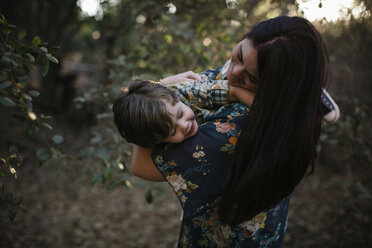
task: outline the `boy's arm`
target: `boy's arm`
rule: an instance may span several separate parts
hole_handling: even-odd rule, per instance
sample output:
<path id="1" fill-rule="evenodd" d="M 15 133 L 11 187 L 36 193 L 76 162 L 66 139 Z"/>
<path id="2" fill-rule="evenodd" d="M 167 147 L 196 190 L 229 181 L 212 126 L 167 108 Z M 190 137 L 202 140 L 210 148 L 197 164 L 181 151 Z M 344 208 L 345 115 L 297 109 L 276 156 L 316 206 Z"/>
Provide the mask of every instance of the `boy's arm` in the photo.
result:
<path id="1" fill-rule="evenodd" d="M 202 78 L 197 74 L 192 71 L 189 71 L 182 73 L 167 77 L 160 80 L 160 83 L 166 86 L 170 85 L 183 81 L 202 81 Z"/>
<path id="2" fill-rule="evenodd" d="M 228 97 L 230 102 L 234 102 L 238 101 L 248 106 L 252 106 L 252 105 L 255 95 L 253 92 L 243 88 L 230 85 Z"/>
<path id="3" fill-rule="evenodd" d="M 167 86 L 171 89 L 177 92 L 178 95 L 184 103 L 202 109 L 212 109 L 229 103 L 228 93 L 229 87 L 227 80 L 205 80 L 201 82 L 180 82 L 173 85 Z"/>
<path id="4" fill-rule="evenodd" d="M 151 181 L 166 181 L 166 180 L 159 170 L 158 170 L 151 157 L 152 152 L 154 148 L 145 148 L 140 146 L 134 145 L 133 146 L 133 151 L 132 155 L 131 168 L 132 174 L 143 179 Z"/>

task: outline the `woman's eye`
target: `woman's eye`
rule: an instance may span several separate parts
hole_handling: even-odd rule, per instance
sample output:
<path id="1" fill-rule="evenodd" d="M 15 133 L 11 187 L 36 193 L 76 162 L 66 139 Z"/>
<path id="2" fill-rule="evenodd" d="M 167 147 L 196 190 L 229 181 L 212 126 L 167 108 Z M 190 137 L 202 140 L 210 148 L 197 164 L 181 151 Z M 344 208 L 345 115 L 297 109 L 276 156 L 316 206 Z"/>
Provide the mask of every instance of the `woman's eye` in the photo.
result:
<path id="1" fill-rule="evenodd" d="M 258 79 L 256 79 L 253 75 L 248 72 L 246 73 L 248 73 L 248 77 L 252 83 L 257 84 L 258 83 Z"/>
<path id="2" fill-rule="evenodd" d="M 255 84 L 258 83 L 258 79 L 256 78 L 251 74 L 249 74 L 249 78 L 251 81 L 251 82 Z"/>
<path id="3" fill-rule="evenodd" d="M 238 60 L 242 63 L 244 64 L 242 56 L 242 55 L 239 51 L 238 56 Z"/>

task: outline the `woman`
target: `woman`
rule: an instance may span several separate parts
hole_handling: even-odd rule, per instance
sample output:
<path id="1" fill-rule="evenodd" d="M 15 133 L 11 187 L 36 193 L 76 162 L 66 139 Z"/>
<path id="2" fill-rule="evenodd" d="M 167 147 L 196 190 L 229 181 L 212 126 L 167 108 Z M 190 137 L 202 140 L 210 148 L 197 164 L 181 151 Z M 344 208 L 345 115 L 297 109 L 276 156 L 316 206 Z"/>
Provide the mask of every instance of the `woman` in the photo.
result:
<path id="1" fill-rule="evenodd" d="M 307 172 L 312 171 L 316 157 L 316 145 L 320 134 L 321 118 L 321 93 L 327 79 L 327 54 L 323 41 L 313 25 L 303 18 L 297 17 L 278 17 L 260 23 L 254 27 L 233 50 L 231 61 L 226 73 L 227 78 L 232 85 L 244 87 L 257 93 L 249 111 L 241 104 L 227 105 L 218 110 L 216 114 L 207 118 L 205 124 L 200 126 L 199 133 L 181 144 L 157 146 L 151 156 L 151 151 L 136 147 L 131 164 L 139 177 L 142 171 L 151 172 L 154 180 L 167 180 L 176 192 L 184 211 L 179 247 L 281 247 L 286 227 L 286 220 L 289 202 L 289 196 Z M 148 156 L 139 156 L 144 153 Z M 221 73 L 217 71 L 213 75 Z"/>

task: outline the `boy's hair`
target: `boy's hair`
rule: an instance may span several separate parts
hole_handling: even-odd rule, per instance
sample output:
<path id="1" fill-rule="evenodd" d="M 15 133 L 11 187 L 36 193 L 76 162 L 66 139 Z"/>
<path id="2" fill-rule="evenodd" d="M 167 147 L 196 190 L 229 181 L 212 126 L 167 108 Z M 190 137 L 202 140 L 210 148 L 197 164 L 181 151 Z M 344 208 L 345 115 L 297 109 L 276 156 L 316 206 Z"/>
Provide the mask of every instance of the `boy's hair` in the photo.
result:
<path id="1" fill-rule="evenodd" d="M 114 117 L 114 121 L 121 136 L 131 143 L 144 147 L 149 147 L 165 140 L 165 138 L 169 136 L 171 130 L 174 126 L 173 121 L 166 107 L 166 102 L 174 106 L 179 100 L 175 92 L 160 84 L 150 81 L 134 81 L 129 83 L 127 87 L 123 91 L 121 96 L 115 100 L 113 107 Z"/>

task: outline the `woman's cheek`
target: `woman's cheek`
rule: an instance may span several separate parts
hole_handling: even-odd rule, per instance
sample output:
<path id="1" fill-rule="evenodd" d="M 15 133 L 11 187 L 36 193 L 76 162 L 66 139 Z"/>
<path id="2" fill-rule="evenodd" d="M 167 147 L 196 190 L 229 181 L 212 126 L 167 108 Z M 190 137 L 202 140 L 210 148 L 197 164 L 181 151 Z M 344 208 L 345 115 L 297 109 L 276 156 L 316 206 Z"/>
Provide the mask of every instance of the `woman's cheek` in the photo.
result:
<path id="1" fill-rule="evenodd" d="M 257 92 L 258 88 L 258 84 L 254 84 L 249 80 L 247 81 L 246 81 L 245 85 L 247 86 L 246 88 L 251 91 L 255 93 Z"/>

